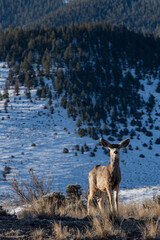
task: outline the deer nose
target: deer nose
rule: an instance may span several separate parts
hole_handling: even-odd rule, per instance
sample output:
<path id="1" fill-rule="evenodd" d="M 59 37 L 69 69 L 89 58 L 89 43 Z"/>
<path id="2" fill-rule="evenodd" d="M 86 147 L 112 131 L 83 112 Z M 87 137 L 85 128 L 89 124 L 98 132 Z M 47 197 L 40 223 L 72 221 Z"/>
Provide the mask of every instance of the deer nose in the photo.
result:
<path id="1" fill-rule="evenodd" d="M 118 151 L 116 150 L 113 152 L 116 154 L 118 154 Z"/>

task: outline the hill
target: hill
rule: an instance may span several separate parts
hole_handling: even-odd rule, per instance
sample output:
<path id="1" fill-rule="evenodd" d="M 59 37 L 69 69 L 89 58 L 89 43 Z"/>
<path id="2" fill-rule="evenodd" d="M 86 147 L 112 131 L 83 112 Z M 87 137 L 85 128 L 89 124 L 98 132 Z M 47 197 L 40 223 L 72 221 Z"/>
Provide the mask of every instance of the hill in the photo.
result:
<path id="1" fill-rule="evenodd" d="M 9 31 L 1 32 L 1 58 L 2 62 L 1 67 L 0 113 L 1 125 L 1 172 L 2 176 L 1 189 L 7 189 L 8 183 L 7 179 L 17 173 L 22 179 L 26 179 L 28 175 L 28 169 L 33 169 L 41 175 L 45 171 L 47 176 L 50 172 L 54 177 L 55 187 L 64 190 L 67 184 L 79 182 L 85 190 L 88 182 L 88 172 L 96 163 L 104 164 L 109 161 L 108 152 L 99 145 L 99 138 L 102 136 L 112 142 L 118 142 L 127 137 L 131 137 L 131 144 L 127 151 L 121 152 L 121 167 L 123 175 L 121 184 L 121 188 L 160 184 L 157 170 L 159 166 L 159 155 L 158 148 L 160 143 L 159 136 L 160 117 L 159 112 L 159 87 L 160 83 L 159 76 L 159 39 L 155 40 L 152 36 L 145 37 L 141 34 L 137 34 L 124 28 L 109 27 L 105 22 L 97 24 L 72 25 L 68 27 L 36 28 L 32 30 L 24 30 L 10 27 Z"/>
<path id="2" fill-rule="evenodd" d="M 61 96 L 61 103 L 63 107 L 67 109 L 68 116 L 72 116 L 74 119 L 79 118 L 77 123 L 80 128 L 81 122 L 85 122 L 89 125 L 93 123 L 100 127 L 102 119 L 105 125 L 106 124 L 112 128 L 113 136 L 117 131 L 115 124 L 117 121 L 125 124 L 127 116 L 135 118 L 140 121 L 143 114 L 141 109 L 146 107 L 149 116 L 155 103 L 152 93 L 145 102 L 138 93 L 138 90 L 143 90 L 143 84 L 140 83 L 140 78 L 145 78 L 146 74 L 154 74 L 155 78 L 159 76 L 159 64 L 160 60 L 159 47 L 159 40 L 155 40 L 153 36 L 145 37 L 141 34 L 137 34 L 124 28 L 119 28 L 110 26 L 104 22 L 97 24 L 73 24 L 67 27 L 36 28 L 33 30 L 26 30 L 10 28 L 9 31 L 2 32 L 0 37 L 1 45 L 0 51 L 1 55 L 1 59 L 6 59 L 11 68 L 9 74 L 9 85 L 21 84 L 26 86 L 29 92 L 31 87 L 37 88 L 37 93 L 38 97 L 47 97 L 52 98 L 51 92 L 44 82 L 44 76 L 51 78 L 54 87 L 57 93 L 57 96 Z M 96 138 L 95 130 L 87 130 Z M 105 132 L 109 134 L 110 130 L 104 126 Z M 135 75 L 129 70 L 135 67 Z M 37 74 L 34 68 L 35 62 L 37 65 Z M 85 136 L 86 132 L 82 130 L 80 134 Z M 157 92 L 159 92 L 159 86 L 157 83 Z"/>
<path id="3" fill-rule="evenodd" d="M 37 1 L 39 0 L 30 0 L 26 1 L 16 0 L 18 1 L 11 0 L 3 1 L 5 0 L 0 0 L 0 24 L 3 29 L 9 27 L 10 25 L 22 27 L 25 26 L 29 27 L 30 26 L 34 26 L 31 24 L 38 24 L 40 25 L 44 23 L 39 21 L 39 19 L 43 16 L 47 16 L 49 13 L 54 11 L 64 4 L 62 0 L 46 0 L 48 1 L 43 0 Z"/>
<path id="4" fill-rule="evenodd" d="M 79 23 L 84 22 L 98 22 L 104 20 L 113 25 L 125 25 L 129 30 L 133 30 L 137 32 L 142 32 L 145 34 L 152 33 L 156 35 L 154 36 L 159 36 L 160 32 L 160 26 L 159 28 L 160 18 L 160 2 L 156 0 L 149 1 L 147 0 L 142 1 L 140 0 L 129 0 L 125 1 L 111 0 L 80 0 L 63 2 L 62 0 L 58 1 L 48 0 L 47 2 L 43 0 L 39 1 L 21 1 L 5 0 L 0 0 L 0 22 L 3 29 L 8 27 L 12 24 L 13 26 L 22 27 L 32 28 L 37 25 L 41 26 L 44 24 L 50 25 L 50 26 L 54 25 L 58 26 L 77 22 Z"/>

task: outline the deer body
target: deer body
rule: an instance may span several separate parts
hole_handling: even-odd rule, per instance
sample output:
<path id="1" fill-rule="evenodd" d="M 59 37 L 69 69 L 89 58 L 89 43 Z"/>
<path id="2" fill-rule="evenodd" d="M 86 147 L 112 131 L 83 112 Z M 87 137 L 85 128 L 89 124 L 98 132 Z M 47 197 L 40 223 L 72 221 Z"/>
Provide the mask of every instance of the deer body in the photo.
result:
<path id="1" fill-rule="evenodd" d="M 88 198 L 88 212 L 90 215 L 90 207 L 92 200 L 97 193 L 98 192 L 100 197 L 97 200 L 100 210 L 102 210 L 102 203 L 103 199 L 102 197 L 103 193 L 107 193 L 109 198 L 110 206 L 112 212 L 114 208 L 113 203 L 113 199 L 114 201 L 116 211 L 118 211 L 118 194 L 119 186 L 121 179 L 121 173 L 119 165 L 119 152 L 120 148 L 125 147 L 129 144 L 130 139 L 127 139 L 118 144 L 111 144 L 107 141 L 103 139 L 99 140 L 101 141 L 102 145 L 109 148 L 110 150 L 110 163 L 106 166 L 101 165 L 97 165 L 90 171 L 89 176 L 89 187 L 90 192 Z M 112 195 L 112 194 L 114 190 L 114 199 Z"/>

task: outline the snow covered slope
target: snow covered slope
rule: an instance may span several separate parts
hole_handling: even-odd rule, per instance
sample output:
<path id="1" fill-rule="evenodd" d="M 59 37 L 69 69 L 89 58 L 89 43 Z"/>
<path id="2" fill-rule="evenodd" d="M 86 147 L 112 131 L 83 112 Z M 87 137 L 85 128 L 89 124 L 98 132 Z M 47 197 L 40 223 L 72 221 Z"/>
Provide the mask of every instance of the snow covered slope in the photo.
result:
<path id="1" fill-rule="evenodd" d="M 98 142 L 88 137 L 80 138 L 77 132 L 78 129 L 75 121 L 67 116 L 67 112 L 61 107 L 58 99 L 54 101 L 54 114 L 50 113 L 49 108 L 46 108 L 47 104 L 47 100 L 38 100 L 36 94 L 36 90 L 31 90 L 32 100 L 27 99 L 24 93 L 25 88 L 21 86 L 19 97 L 14 93 L 14 89 L 10 88 L 9 91 L 10 102 L 8 103 L 7 114 L 4 108 L 4 100 L 0 102 L 0 201 L 10 196 L 11 192 L 9 181 L 15 174 L 20 179 L 27 179 L 29 174 L 29 169 L 33 169 L 38 175 L 54 176 L 54 188 L 64 192 L 68 184 L 78 183 L 86 190 L 88 186 L 88 173 L 92 167 L 98 164 L 107 164 L 109 161 L 109 156 L 104 154 L 103 146 L 97 146 L 97 152 L 95 152 L 95 157 L 90 157 L 90 153 Z M 120 164 L 122 175 L 122 180 L 120 186 L 121 189 L 130 188 L 135 188 L 144 186 L 160 185 L 160 157 L 159 155 L 160 145 L 155 144 L 156 139 L 160 137 L 160 130 L 155 126 L 160 126 L 160 116 L 155 113 L 160 113 L 160 94 L 156 93 L 155 89 L 159 80 L 151 80 L 151 85 L 148 84 L 148 79 L 142 81 L 145 91 L 141 92 L 142 97 L 148 99 L 149 93 L 154 94 L 156 103 L 152 114 L 153 122 L 152 132 L 153 136 L 148 137 L 143 132 L 136 132 L 136 136 L 131 139 L 131 145 L 126 151 L 122 150 L 120 157 Z M 0 92 L 3 93 L 4 86 L 8 75 L 9 69 L 6 64 L 0 62 Z M 75 144 L 81 148 L 85 143 L 90 147 L 90 151 L 85 151 L 83 155 L 80 151 L 75 150 Z M 145 108 L 142 122 L 147 129 L 151 128 Z M 134 127 L 130 125 L 130 119 L 128 119 L 128 128 L 130 132 Z M 130 198 L 136 197 L 137 191 L 133 191 Z M 10 174 L 4 174 L 8 166 L 10 169 Z M 63 148 L 68 148 L 69 153 L 63 153 Z M 160 190 L 157 186 L 155 192 L 157 195 Z M 121 197 L 125 199 L 125 193 L 121 192 Z M 77 151 L 77 156 L 74 155 Z M 32 146 L 34 142 L 35 146 Z"/>

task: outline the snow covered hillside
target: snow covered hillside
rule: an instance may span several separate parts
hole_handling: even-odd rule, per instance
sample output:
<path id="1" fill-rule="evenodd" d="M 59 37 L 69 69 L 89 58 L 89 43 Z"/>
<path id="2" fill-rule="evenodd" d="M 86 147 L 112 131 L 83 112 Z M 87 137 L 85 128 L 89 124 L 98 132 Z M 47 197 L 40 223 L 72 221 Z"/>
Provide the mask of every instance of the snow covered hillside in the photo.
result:
<path id="1" fill-rule="evenodd" d="M 27 179 L 29 174 L 29 170 L 32 169 L 39 175 L 50 176 L 54 176 L 54 190 L 65 191 L 66 185 L 79 183 L 85 191 L 88 186 L 88 173 L 92 167 L 98 164 L 107 164 L 109 161 L 109 156 L 104 153 L 102 146 L 98 145 L 94 157 L 90 157 L 90 152 L 92 152 L 98 142 L 86 136 L 82 138 L 78 135 L 76 122 L 72 118 L 68 118 L 66 110 L 61 107 L 58 99 L 54 100 L 54 114 L 50 113 L 47 100 L 38 100 L 35 89 L 31 90 L 31 102 L 24 93 L 25 88 L 21 86 L 19 96 L 16 96 L 14 90 L 10 86 L 9 93 L 9 99 L 7 112 L 4 107 L 4 100 L 0 101 L 0 202 L 12 194 L 9 182 L 12 177 L 16 175 L 20 179 Z M 144 112 L 142 121 L 144 126 L 147 130 L 152 132 L 152 136 L 146 136 L 145 133 L 136 131 L 130 124 L 131 120 L 127 119 L 129 132 L 134 129 L 136 133 L 131 140 L 128 150 L 121 150 L 120 160 L 120 164 L 122 175 L 122 180 L 120 186 L 121 189 L 158 185 L 160 184 L 160 145 L 155 143 L 160 136 L 160 94 L 155 92 L 159 79 L 154 80 L 149 78 L 141 81 L 144 86 L 144 91 L 141 91 L 141 95 L 144 99 L 148 99 L 150 92 L 155 96 L 155 105 L 152 114 L 152 123 L 149 122 L 148 115 Z M 6 79 L 8 75 L 9 69 L 5 63 L 0 63 L 0 92 L 3 94 Z M 80 149 L 85 143 L 90 149 L 83 154 L 74 147 L 78 144 Z M 69 153 L 63 153 L 64 148 L 68 149 Z M 156 187 L 156 194 L 160 191 L 160 187 Z M 137 192 L 133 191 L 132 199 L 135 197 Z M 122 190 L 121 192 L 122 198 L 125 198 Z M 123 124 L 118 127 L 123 129 Z"/>

